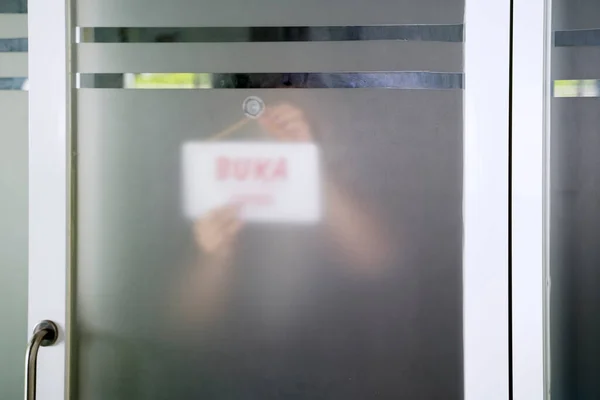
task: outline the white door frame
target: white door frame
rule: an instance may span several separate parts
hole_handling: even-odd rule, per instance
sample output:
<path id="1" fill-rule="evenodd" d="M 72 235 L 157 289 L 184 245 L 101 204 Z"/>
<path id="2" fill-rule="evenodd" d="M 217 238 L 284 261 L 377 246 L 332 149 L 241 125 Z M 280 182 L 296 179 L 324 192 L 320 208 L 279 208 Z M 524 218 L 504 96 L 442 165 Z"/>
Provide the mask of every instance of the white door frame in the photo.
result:
<path id="1" fill-rule="evenodd" d="M 466 0 L 465 31 L 465 114 L 464 137 L 464 233 L 463 275 L 465 400 L 505 400 L 509 399 L 508 302 L 508 156 L 508 146 L 510 23 L 510 2 L 506 0 Z"/>
<path id="2" fill-rule="evenodd" d="M 546 219 L 550 198 L 546 195 L 547 185 L 547 135 L 550 127 L 548 110 L 551 87 L 549 70 L 550 64 L 549 60 L 551 40 L 551 0 L 515 0 L 513 14 L 512 145 L 512 288 L 513 390 L 514 400 L 541 400 L 550 398 L 548 351 L 546 307 L 549 294 L 549 280 L 546 273 L 547 249 L 549 226 Z"/>
<path id="3" fill-rule="evenodd" d="M 465 400 L 507 400 L 509 395 L 508 222 L 509 153 L 508 144 L 510 18 L 510 2 L 506 0 L 466 0 L 466 12 L 464 126 L 464 255 L 463 267 L 465 392 Z M 71 203 L 70 173 L 71 155 L 71 78 L 69 45 L 72 32 L 69 0 L 29 0 L 30 149 L 29 262 L 29 332 L 42 319 L 54 320 L 62 330 L 58 345 L 41 349 L 38 364 L 38 400 L 61 400 L 69 398 L 68 389 L 70 295 L 71 233 L 70 225 Z"/>
<path id="4" fill-rule="evenodd" d="M 54 346 L 41 349 L 38 360 L 37 397 L 43 400 L 67 399 L 68 357 L 67 353 L 68 325 L 70 242 L 69 216 L 70 202 L 69 172 L 70 154 L 70 119 L 69 44 L 70 38 L 68 0 L 31 0 L 28 5 L 29 31 L 29 78 L 30 84 L 29 113 L 29 290 L 28 333 L 33 332 L 34 326 L 43 319 L 53 320 L 60 328 L 59 342 Z"/>

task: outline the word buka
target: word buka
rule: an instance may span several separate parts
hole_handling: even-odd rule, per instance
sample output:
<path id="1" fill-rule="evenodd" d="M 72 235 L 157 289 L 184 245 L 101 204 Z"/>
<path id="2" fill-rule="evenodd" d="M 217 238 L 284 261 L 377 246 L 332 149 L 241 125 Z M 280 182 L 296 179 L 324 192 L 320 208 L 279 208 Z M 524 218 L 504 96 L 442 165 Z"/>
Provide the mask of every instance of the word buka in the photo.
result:
<path id="1" fill-rule="evenodd" d="M 252 181 L 273 182 L 286 180 L 288 176 L 288 170 L 286 158 L 264 159 L 238 158 L 222 157 L 217 157 L 216 164 L 216 178 L 220 181 Z"/>

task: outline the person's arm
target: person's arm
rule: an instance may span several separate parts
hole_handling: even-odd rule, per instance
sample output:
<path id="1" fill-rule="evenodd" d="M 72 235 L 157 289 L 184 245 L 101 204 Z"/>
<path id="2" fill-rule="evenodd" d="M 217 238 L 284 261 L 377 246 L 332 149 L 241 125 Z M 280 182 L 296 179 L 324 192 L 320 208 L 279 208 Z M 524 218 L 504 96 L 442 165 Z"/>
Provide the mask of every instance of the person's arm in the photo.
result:
<path id="1" fill-rule="evenodd" d="M 393 246 L 390 235 L 386 233 L 380 217 L 369 207 L 345 192 L 343 188 L 328 180 L 325 184 L 326 208 L 326 223 L 330 230 L 334 244 L 341 250 L 341 254 L 345 259 L 345 264 L 354 266 L 357 270 L 379 272 L 393 261 L 396 250 Z"/>
<path id="2" fill-rule="evenodd" d="M 186 319 L 201 320 L 214 318 L 226 300 L 230 289 L 231 276 L 235 247 L 235 241 L 242 225 L 238 217 L 238 210 L 234 207 L 226 207 L 214 211 L 195 223 L 194 228 L 195 241 L 198 248 L 198 256 L 188 273 L 184 275 L 181 285 L 179 305 L 181 303 L 183 315 Z"/>
<path id="3" fill-rule="evenodd" d="M 376 271 L 380 270 L 392 260 L 396 251 L 391 241 L 390 235 L 385 233 L 381 219 L 377 217 L 373 210 L 350 195 L 330 178 L 326 178 L 323 183 L 326 205 L 326 223 L 331 232 L 334 243 L 346 260 L 345 264 L 354 266 L 361 270 Z M 259 120 L 263 128 L 273 137 L 281 141 L 296 142 L 314 142 L 314 137 L 310 125 L 307 121 L 302 110 L 289 104 L 284 104 L 267 108 Z"/>

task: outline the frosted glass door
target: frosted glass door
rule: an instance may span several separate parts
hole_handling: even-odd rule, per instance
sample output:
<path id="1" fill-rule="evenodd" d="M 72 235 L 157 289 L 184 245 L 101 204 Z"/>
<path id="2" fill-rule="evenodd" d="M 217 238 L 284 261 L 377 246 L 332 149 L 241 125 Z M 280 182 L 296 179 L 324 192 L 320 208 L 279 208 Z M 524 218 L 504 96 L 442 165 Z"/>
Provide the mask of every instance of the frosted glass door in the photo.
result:
<path id="1" fill-rule="evenodd" d="M 473 83 L 472 100 L 465 96 L 465 4 L 464 0 L 372 1 L 349 6 L 345 1 L 205 1 L 75 0 L 70 15 L 68 115 L 68 207 L 70 224 L 66 323 L 67 393 L 78 399 L 309 399 L 476 398 L 482 380 L 494 381 L 498 400 L 507 392 L 506 212 L 507 154 L 507 96 L 491 102 L 480 119 L 489 122 L 488 137 L 476 140 L 482 128 L 464 119 L 483 110 L 474 99 L 488 90 Z M 474 83 L 491 71 L 503 83 L 505 67 L 489 71 L 483 44 L 473 39 L 472 66 Z M 485 26 L 479 5 L 471 10 L 473 31 Z M 500 29 L 508 33 L 508 9 L 498 2 Z M 486 365 L 497 373 L 479 376 L 477 365 Z M 492 261 L 483 258 L 480 249 L 487 249 Z M 487 327 L 477 322 L 490 313 Z M 498 40 L 499 49 L 508 50 L 508 43 Z"/>

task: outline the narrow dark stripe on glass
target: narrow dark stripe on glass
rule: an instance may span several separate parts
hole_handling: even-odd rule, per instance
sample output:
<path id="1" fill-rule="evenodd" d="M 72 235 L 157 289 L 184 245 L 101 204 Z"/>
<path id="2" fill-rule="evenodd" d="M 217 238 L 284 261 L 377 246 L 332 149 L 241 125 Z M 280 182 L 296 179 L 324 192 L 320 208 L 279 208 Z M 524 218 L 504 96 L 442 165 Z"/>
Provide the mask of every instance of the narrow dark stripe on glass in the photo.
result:
<path id="1" fill-rule="evenodd" d="M 22 90 L 24 84 L 26 80 L 26 78 L 20 77 L 9 78 L 3 77 L 5 78 L 0 78 L 0 90 Z"/>
<path id="2" fill-rule="evenodd" d="M 558 31 L 554 32 L 554 46 L 559 47 L 575 47 L 596 46 L 600 46 L 600 29 L 588 29 L 584 30 L 580 30 Z"/>
<path id="3" fill-rule="evenodd" d="M 14 39 L 0 39 L 0 53 L 5 52 L 28 52 L 28 38 L 16 38 Z"/>
<path id="4" fill-rule="evenodd" d="M 463 73 L 417 72 L 383 72 L 381 73 L 280 73 L 224 74 L 188 73 L 128 74 L 78 74 L 80 88 L 111 88 L 134 89 L 305 89 L 321 89 L 325 88 L 342 89 L 376 88 L 387 89 L 464 89 Z"/>
<path id="5" fill-rule="evenodd" d="M 455 24 L 451 25 L 410 25 L 388 26 L 351 26 L 307 27 L 207 27 L 185 28 L 81 28 L 81 42 L 110 43 L 150 43 L 163 42 L 186 43 L 225 42 L 282 42 L 313 41 L 359 41 L 382 40 L 425 41 L 452 42 L 463 42 L 463 24 Z"/>
<path id="6" fill-rule="evenodd" d="M 0 14 L 20 14 L 27 13 L 27 0 L 15 0 L 11 1 L 0 1 Z"/>

